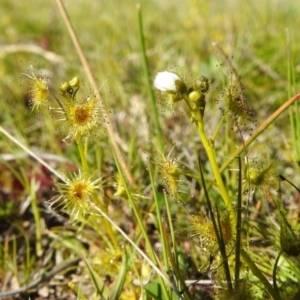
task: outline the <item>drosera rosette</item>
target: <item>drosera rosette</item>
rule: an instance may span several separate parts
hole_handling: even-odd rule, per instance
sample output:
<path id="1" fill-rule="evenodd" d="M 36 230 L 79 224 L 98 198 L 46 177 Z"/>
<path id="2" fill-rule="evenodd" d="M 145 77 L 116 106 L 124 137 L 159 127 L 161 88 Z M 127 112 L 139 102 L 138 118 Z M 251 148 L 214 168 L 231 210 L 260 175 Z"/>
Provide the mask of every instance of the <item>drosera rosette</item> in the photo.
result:
<path id="1" fill-rule="evenodd" d="M 57 195 L 53 197 L 50 201 L 50 207 L 52 207 L 56 210 L 61 210 L 69 215 L 71 223 L 78 222 L 84 223 L 92 213 L 93 209 L 91 203 L 97 204 L 101 200 L 100 198 L 104 195 L 103 191 L 103 187 L 104 183 L 101 177 L 99 178 L 93 179 L 93 177 L 80 170 L 77 173 L 73 173 L 68 176 L 65 176 L 64 182 L 60 182 L 55 185 L 55 190 L 57 191 Z"/>
<path id="2" fill-rule="evenodd" d="M 174 150 L 174 146 L 171 151 L 166 156 L 165 153 L 158 150 L 155 153 L 155 159 L 153 163 L 158 166 L 158 170 L 161 180 L 165 187 L 164 191 L 165 191 L 167 195 L 176 200 L 184 201 L 184 197 L 187 183 L 184 179 L 185 172 L 183 168 L 180 164 L 176 158 L 172 157 L 172 151 Z"/>
<path id="3" fill-rule="evenodd" d="M 253 157 L 249 156 L 245 157 L 245 161 L 243 175 L 244 176 L 243 183 L 243 191 L 250 191 L 252 194 L 256 191 L 269 199 L 269 195 L 271 191 L 276 191 L 278 186 L 277 169 L 275 160 L 270 158 L 271 157 L 266 157 L 262 155 L 257 155 L 259 156 Z"/>
<path id="4" fill-rule="evenodd" d="M 29 88 L 28 92 L 29 104 L 32 110 L 36 110 L 38 111 L 42 106 L 46 106 L 50 93 L 48 84 L 49 78 L 46 76 L 40 75 L 36 75 L 34 68 L 31 64 L 30 67 L 31 75 L 24 73 L 22 74 L 28 78 L 29 80 Z"/>
<path id="5" fill-rule="evenodd" d="M 94 96 L 91 96 L 81 101 L 77 101 L 74 103 L 70 103 L 66 104 L 65 109 L 63 116 L 59 121 L 65 122 L 68 132 L 68 137 L 72 137 L 75 139 L 83 137 L 87 137 L 91 136 L 97 132 L 103 125 L 103 120 L 101 120 L 101 111 Z"/>
<path id="6" fill-rule="evenodd" d="M 218 240 L 216 235 L 211 217 L 206 215 L 200 214 L 202 215 L 195 215 L 191 216 L 190 225 L 179 232 L 188 232 L 189 237 L 193 239 L 196 245 L 199 244 L 200 256 L 206 260 L 206 264 L 208 264 L 210 269 L 215 269 L 219 268 L 220 262 L 220 256 Z M 219 217 L 219 221 L 217 226 L 220 233 L 221 228 L 223 242 L 225 246 L 226 252 L 227 257 L 231 256 L 234 252 L 235 243 L 236 231 L 235 223 L 232 217 L 230 212 L 224 208 L 218 208 L 213 210 L 214 216 L 217 220 L 217 214 Z M 206 270 L 207 265 L 203 266 Z"/>
<path id="7" fill-rule="evenodd" d="M 76 76 L 68 82 L 65 82 L 60 86 L 61 96 L 63 96 L 63 100 L 57 100 L 59 105 L 54 107 L 50 106 L 49 110 L 55 122 L 56 120 L 60 125 L 59 127 L 66 136 L 64 141 L 77 140 L 86 137 L 96 137 L 98 133 L 102 130 L 104 121 L 102 110 L 99 105 L 96 98 L 93 94 L 85 98 L 79 100 L 76 96 L 79 88 L 79 80 Z"/>
<path id="8" fill-rule="evenodd" d="M 190 111 L 191 115 L 190 119 L 192 123 L 204 122 L 203 121 L 204 112 L 206 104 L 206 94 L 209 90 L 211 85 L 211 81 L 206 77 L 202 75 L 193 80 L 191 84 L 188 84 L 184 77 L 172 72 L 164 71 L 157 74 L 154 80 L 154 85 L 162 94 L 162 104 L 169 108 L 173 109 L 176 103 L 182 100 L 186 103 Z"/>
<path id="9" fill-rule="evenodd" d="M 198 238 L 202 249 L 211 255 L 215 255 L 219 247 L 216 234 L 215 233 L 213 223 L 211 218 L 207 216 L 203 216 L 197 215 L 199 216 L 193 216 L 192 219 L 190 229 L 189 227 L 190 236 Z M 235 237 L 235 228 L 231 217 L 229 212 L 225 209 L 219 209 L 220 223 L 220 227 L 217 228 L 222 230 L 222 235 L 225 246 L 229 246 L 229 245 L 233 246 L 232 243 Z M 216 218 L 217 214 L 215 209 L 214 213 Z M 227 254 L 232 250 L 232 246 L 230 250 Z"/>
<path id="10" fill-rule="evenodd" d="M 256 115 L 254 110 L 247 101 L 242 91 L 240 91 L 240 84 L 235 83 L 231 80 L 229 83 L 227 88 L 223 91 L 220 94 L 216 101 L 216 102 L 220 104 L 224 114 L 229 116 L 233 121 L 233 129 L 236 131 L 250 132 L 257 126 Z"/>
<path id="11" fill-rule="evenodd" d="M 213 44 L 221 55 L 229 68 L 230 72 L 227 76 L 228 80 L 227 88 L 219 95 L 217 102 L 222 104 L 221 110 L 222 108 L 224 115 L 228 115 L 233 122 L 233 127 L 234 131 L 238 133 L 244 140 L 243 134 L 246 134 L 246 136 L 251 135 L 251 133 L 257 125 L 256 114 L 254 110 L 248 102 L 244 92 L 245 90 L 242 80 L 233 64 L 232 60 L 223 50 L 218 44 L 214 42 Z"/>
<path id="12" fill-rule="evenodd" d="M 298 264 L 300 264 L 300 234 L 295 231 L 290 224 L 287 219 L 287 214 L 284 209 L 283 207 L 279 206 L 278 208 L 278 212 L 277 214 L 280 227 L 280 247 L 282 251 L 287 257 L 291 257 L 299 259 L 298 260 Z M 278 207 L 278 202 L 277 205 Z"/>

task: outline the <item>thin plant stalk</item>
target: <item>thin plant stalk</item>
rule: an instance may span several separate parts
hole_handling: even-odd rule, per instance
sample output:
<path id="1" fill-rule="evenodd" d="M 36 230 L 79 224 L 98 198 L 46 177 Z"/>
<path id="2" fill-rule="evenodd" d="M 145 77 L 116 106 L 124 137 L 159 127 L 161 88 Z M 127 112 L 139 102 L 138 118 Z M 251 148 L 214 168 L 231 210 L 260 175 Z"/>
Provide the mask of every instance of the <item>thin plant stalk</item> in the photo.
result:
<path id="1" fill-rule="evenodd" d="M 151 115 L 154 121 L 155 130 L 154 133 L 157 137 L 158 141 L 158 146 L 160 151 L 163 151 L 164 148 L 163 141 L 161 126 L 159 120 L 159 116 L 156 103 L 155 98 L 154 92 L 152 87 L 152 83 L 147 55 L 146 53 L 146 49 L 143 28 L 143 24 L 142 13 L 140 5 L 137 5 L 138 22 L 139 34 L 139 40 L 140 46 L 143 62 L 144 75 L 145 75 L 148 93 L 148 95 L 150 99 L 151 110 L 152 114 Z"/>
<path id="2" fill-rule="evenodd" d="M 290 107 L 289 112 L 290 122 L 292 134 L 293 142 L 293 148 L 296 154 L 296 159 L 299 160 L 300 158 L 300 146 L 298 140 L 299 142 L 300 132 L 300 120 L 299 105 L 296 101 L 293 106 Z M 290 40 L 289 31 L 290 30 L 286 29 L 286 33 L 287 55 L 287 70 L 288 92 L 288 97 L 290 98 L 296 87 L 296 80 L 295 69 L 291 53 L 291 47 Z"/>
<path id="3" fill-rule="evenodd" d="M 222 179 L 219 167 L 217 164 L 214 147 L 214 145 L 209 141 L 208 140 L 204 130 L 204 125 L 202 121 L 198 121 L 197 126 L 198 132 L 201 139 L 201 141 L 204 147 L 213 172 L 216 183 L 222 198 L 228 210 L 232 216 L 233 220 L 235 220 L 235 213 L 227 190 Z"/>
<path id="4" fill-rule="evenodd" d="M 162 218 L 160 208 L 156 191 L 156 189 L 152 172 L 149 165 L 149 173 L 152 186 L 154 200 L 155 204 L 156 212 L 156 218 L 158 225 L 159 230 L 162 244 L 163 254 L 164 265 L 167 270 L 169 268 L 168 257 L 167 248 L 167 244 L 163 234 Z"/>
<path id="5" fill-rule="evenodd" d="M 179 270 L 178 255 L 176 246 L 175 233 L 174 228 L 172 220 L 171 212 L 169 203 L 168 198 L 166 193 L 164 193 L 165 207 L 166 207 L 168 222 L 169 227 L 172 246 L 168 246 L 170 253 L 168 254 L 170 258 L 171 264 L 175 274 L 178 281 L 178 285 L 179 289 L 184 296 L 186 300 L 192 299 L 188 289 L 185 284 L 184 280 L 181 275 L 180 268 Z M 173 254 L 171 253 L 171 249 L 173 249 Z M 167 241 L 168 243 L 168 238 Z"/>
<path id="6" fill-rule="evenodd" d="M 281 250 L 278 255 L 275 261 L 273 271 L 273 285 L 275 290 L 279 295 L 279 290 L 277 284 L 276 274 L 279 260 L 282 254 L 283 254 L 283 250 Z"/>
<path id="7" fill-rule="evenodd" d="M 211 142 L 214 143 L 218 134 L 220 129 L 225 121 L 227 116 L 227 112 L 225 112 L 219 122 L 216 129 L 215 130 L 213 135 L 211 139 Z"/>
<path id="8" fill-rule="evenodd" d="M 85 174 L 89 174 L 89 166 L 88 166 L 86 154 L 85 147 L 83 143 L 81 138 L 79 137 L 77 137 L 76 140 L 76 142 L 80 156 L 81 160 L 82 168 Z"/>
<path id="9" fill-rule="evenodd" d="M 239 290 L 240 269 L 240 256 L 241 242 L 242 212 L 242 165 L 241 158 L 239 155 L 238 160 L 239 169 L 238 184 L 238 188 L 237 209 L 237 214 L 236 231 L 235 252 L 235 290 Z"/>
<path id="10" fill-rule="evenodd" d="M 36 252 L 38 257 L 40 257 L 41 256 L 43 252 L 42 239 L 41 218 L 40 213 L 38 206 L 36 194 L 36 182 L 34 178 L 31 181 L 30 187 L 30 191 L 31 205 L 34 218 L 35 231 L 36 243 Z"/>
<path id="11" fill-rule="evenodd" d="M 174 260 L 176 265 L 178 266 L 178 261 L 176 248 L 175 233 L 173 224 L 172 219 L 168 198 L 166 193 L 164 193 L 164 200 L 167 213 L 168 221 L 168 225 L 169 227 L 171 240 L 174 252 Z"/>
<path id="12" fill-rule="evenodd" d="M 25 253 L 25 258 L 23 262 L 24 272 L 22 275 L 19 279 L 21 282 L 27 284 L 30 278 L 31 274 L 31 268 L 32 260 L 31 253 L 32 253 L 30 244 L 29 237 L 27 233 L 21 225 L 17 223 L 13 223 L 16 228 L 21 234 L 24 239 L 25 245 L 24 249 Z M 17 242 L 16 240 L 16 245 L 18 245 Z"/>
<path id="13" fill-rule="evenodd" d="M 11 271 L 16 278 L 18 278 L 18 268 L 17 264 L 18 258 L 17 242 L 17 238 L 15 234 L 13 234 L 11 238 L 12 242 L 12 261 L 11 265 L 12 265 L 11 269 L 12 269 Z"/>
<path id="14" fill-rule="evenodd" d="M 119 250 L 120 250 L 120 247 L 115 234 L 110 223 L 105 219 L 102 225 L 100 226 L 104 226 L 108 235 L 110 239 L 110 243 L 111 241 L 114 246 L 114 249 Z M 101 201 L 97 201 L 97 197 L 95 195 L 94 203 L 97 203 L 97 207 L 98 205 L 103 212 L 108 213 L 107 209 L 108 208 L 104 206 L 106 205 L 101 204 Z"/>
<path id="15" fill-rule="evenodd" d="M 24 145 L 18 140 L 14 137 L 5 129 L 1 126 L 0 127 L 0 132 L 4 135 L 11 141 L 22 149 L 33 158 L 50 171 L 51 173 L 64 182 L 65 182 L 65 179 L 63 175 L 58 172 L 53 168 L 37 155 Z"/>
<path id="16" fill-rule="evenodd" d="M 217 213 L 217 218 L 218 228 L 220 229 L 217 236 L 218 238 L 220 252 L 223 260 L 223 263 L 226 279 L 228 291 L 233 290 L 233 287 L 231 277 L 230 270 L 228 262 L 228 256 L 226 252 L 226 248 L 225 246 L 223 234 L 222 230 L 222 226 L 220 221 L 220 217 L 219 208 L 217 208 L 216 215 Z M 212 218 L 213 220 L 214 216 L 212 213 Z"/>

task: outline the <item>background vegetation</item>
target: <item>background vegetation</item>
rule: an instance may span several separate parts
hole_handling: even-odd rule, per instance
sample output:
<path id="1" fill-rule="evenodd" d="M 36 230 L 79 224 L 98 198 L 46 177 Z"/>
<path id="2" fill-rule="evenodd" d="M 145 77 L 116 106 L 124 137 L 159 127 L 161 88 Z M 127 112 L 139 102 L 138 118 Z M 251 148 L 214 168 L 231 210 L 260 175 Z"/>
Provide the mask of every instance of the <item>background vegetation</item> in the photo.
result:
<path id="1" fill-rule="evenodd" d="M 221 117 L 218 100 L 224 88 L 231 84 L 232 72 L 222 52 L 226 53 L 240 76 L 246 97 L 257 114 L 250 127 L 260 124 L 293 95 L 299 92 L 300 46 L 298 39 L 300 24 L 300 2 L 291 0 L 241 1 L 236 0 L 218 1 L 187 0 L 183 1 L 140 1 L 143 15 L 143 26 L 151 79 L 160 71 L 174 69 L 189 81 L 201 75 L 208 77 L 212 84 L 204 117 L 209 136 Z M 18 294 L 19 299 L 35 299 L 39 297 L 58 299 L 100 299 L 96 286 L 105 286 L 107 296 L 119 286 L 119 299 L 137 299 L 141 296 L 165 299 L 152 287 L 145 292 L 141 285 L 142 280 L 157 282 L 147 263 L 135 251 L 124 265 L 121 253 L 133 251 L 120 234 L 112 229 L 118 244 L 124 246 L 112 252 L 107 231 L 108 226 L 100 216 L 92 225 L 70 224 L 68 214 L 48 210 L 49 202 L 57 193 L 52 187 L 58 180 L 46 169 L 1 134 L 0 144 L 0 286 L 3 292 L 28 285 L 44 274 L 48 275 L 44 283 Z M 115 138 L 134 181 L 131 191 L 136 196 L 134 200 L 156 253 L 160 256 L 161 239 L 153 197 L 155 193 L 164 220 L 168 220 L 164 199 L 165 179 L 157 174 L 161 159 L 144 69 L 140 44 L 136 3 L 130 0 L 120 1 L 113 0 L 91 1 L 63 1 L 90 65 L 109 115 Z M 0 5 L 0 88 L 1 106 L 0 125 L 55 169 L 64 173 L 76 171 L 80 165 L 80 156 L 75 145 L 65 144 L 57 124 L 49 114 L 32 112 L 28 104 L 29 81 L 23 73 L 30 74 L 29 65 L 33 65 L 36 74 L 47 74 L 51 91 L 56 91 L 62 83 L 78 76 L 81 81 L 80 97 L 88 97 L 91 88 L 55 1 L 13 1 L 1 0 Z M 210 258 L 201 247 L 188 233 L 194 215 L 206 215 L 208 211 L 200 179 L 185 176 L 180 178 L 179 199 L 169 199 L 178 257 L 176 261 L 184 280 L 206 279 L 206 265 Z M 248 155 L 258 161 L 271 162 L 276 168 L 276 174 L 282 174 L 299 187 L 300 134 L 299 129 L 299 107 L 295 104 L 279 117 L 247 150 Z M 120 180 L 108 137 L 103 128 L 103 133 L 90 141 L 87 159 L 94 175 L 104 179 L 104 196 L 109 216 L 147 253 L 141 230 L 133 214 L 132 207 L 124 195 L 116 195 Z M 210 178 L 211 172 L 200 140 L 184 108 L 171 112 L 163 104 L 163 99 L 157 95 L 158 109 L 166 156 L 173 149 L 170 155 L 189 172 L 199 171 L 198 158 L 203 163 L 205 175 Z M 270 280 L 279 247 L 280 226 L 275 220 L 276 207 L 264 186 L 256 190 L 247 209 L 251 231 L 251 252 L 254 260 Z M 288 212 L 287 217 L 297 232 L 299 212 L 299 192 L 287 184 L 281 200 Z M 216 142 L 217 161 L 221 165 L 241 143 L 234 140 L 231 128 L 224 128 L 221 136 Z M 193 299 L 224 297 L 213 292 L 212 288 L 197 284 L 189 288 Z M 296 270 L 283 260 L 280 269 L 283 280 L 295 280 L 293 290 L 298 291 L 299 278 Z M 237 192 L 238 164 L 234 162 L 228 168 L 225 177 L 232 194 Z M 149 163 L 153 167 L 156 192 L 151 191 L 151 181 L 148 173 Z M 258 300 L 269 297 L 262 286 L 256 293 Z M 117 279 L 123 266 L 126 271 L 122 285 Z M 64 264 L 63 273 L 51 274 L 55 267 Z M 171 268 L 166 273 L 173 283 Z M 218 197 L 212 188 L 209 197 Z M 245 128 L 245 138 L 252 133 Z"/>

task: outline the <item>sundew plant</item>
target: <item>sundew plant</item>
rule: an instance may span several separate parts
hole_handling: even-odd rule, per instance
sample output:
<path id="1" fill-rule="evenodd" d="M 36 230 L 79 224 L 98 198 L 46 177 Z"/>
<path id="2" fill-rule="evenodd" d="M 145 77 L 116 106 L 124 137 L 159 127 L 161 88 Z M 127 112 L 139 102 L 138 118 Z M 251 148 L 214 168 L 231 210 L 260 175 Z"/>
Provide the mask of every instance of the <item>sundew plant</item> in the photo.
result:
<path id="1" fill-rule="evenodd" d="M 102 39 L 101 50 L 108 44 L 105 60 L 95 58 L 92 41 L 96 40 L 97 32 L 84 39 L 85 18 L 79 20 L 71 15 L 81 16 L 82 11 L 91 9 L 91 16 L 86 21 L 95 32 L 96 20 L 93 16 L 101 4 L 76 3 L 66 9 L 61 0 L 57 0 L 54 6 L 62 26 L 56 28 L 62 41 L 71 40 L 65 59 L 59 56 L 60 48 L 48 49 L 44 39 L 43 46 L 16 44 L 3 50 L 7 58 L 15 52 L 29 52 L 30 57 L 38 54 L 42 59 L 32 60 L 27 70 L 19 70 L 19 85 L 4 76 L 1 94 L 5 102 L 0 128 L 1 137 L 0 256 L 0 299 L 218 299 L 300 299 L 300 237 L 299 230 L 300 198 L 299 163 L 300 159 L 299 58 L 291 37 L 293 29 L 285 29 L 286 43 L 277 48 L 277 62 L 270 62 L 273 44 L 263 43 L 259 59 L 253 52 L 261 38 L 272 38 L 272 28 L 266 27 L 264 34 L 255 32 L 251 41 L 226 23 L 219 6 L 198 1 L 179 2 L 180 9 L 169 4 L 144 3 L 136 6 L 130 1 L 117 7 L 103 1 L 101 10 L 114 9 L 115 16 L 101 18 L 103 28 L 111 28 Z M 300 12 L 300 6 L 289 3 L 281 10 L 274 12 L 279 21 L 293 20 L 293 10 Z M 261 11 L 261 18 L 271 16 L 267 7 L 242 4 L 239 13 Z M 148 21 L 153 9 L 165 17 L 164 32 L 159 21 Z M 230 45 L 219 37 L 219 32 L 244 43 Z M 241 18 L 233 15 L 231 25 L 248 26 Z M 134 31 L 116 25 L 124 17 Z M 235 1 L 229 1 L 225 11 L 237 9 Z M 126 44 L 136 45 L 135 51 L 127 53 Z M 153 44 L 154 32 L 160 36 L 160 43 Z M 2 73 L 6 74 L 9 63 L 4 62 Z M 99 80 L 96 62 L 102 64 Z M 173 9 L 173 23 L 166 9 Z M 199 25 L 201 29 L 201 43 L 197 42 Z M 225 26 L 214 27 L 219 18 Z M 55 41 L 56 35 L 49 35 L 49 42 Z M 145 4 L 144 23 L 141 10 Z M 180 30 L 188 29 L 186 37 Z M 14 93 L 18 85 L 21 93 Z M 45 61 L 54 68 L 45 67 Z"/>

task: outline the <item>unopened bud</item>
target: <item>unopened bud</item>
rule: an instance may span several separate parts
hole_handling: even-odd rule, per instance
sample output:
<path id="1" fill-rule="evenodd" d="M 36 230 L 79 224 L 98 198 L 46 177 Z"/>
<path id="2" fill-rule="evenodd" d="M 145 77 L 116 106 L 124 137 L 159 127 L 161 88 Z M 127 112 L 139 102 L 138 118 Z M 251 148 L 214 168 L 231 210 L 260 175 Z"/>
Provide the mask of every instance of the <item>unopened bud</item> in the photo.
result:
<path id="1" fill-rule="evenodd" d="M 64 94 L 66 93 L 71 94 L 73 92 L 73 88 L 71 86 L 69 82 L 65 82 L 61 84 L 60 87 L 60 91 Z"/>
<path id="2" fill-rule="evenodd" d="M 206 77 L 202 75 L 200 77 L 196 79 L 193 85 L 194 85 L 194 89 L 201 92 L 201 93 L 205 93 L 209 90 L 210 86 L 210 80 Z"/>
<path id="3" fill-rule="evenodd" d="M 78 77 L 77 76 L 75 77 L 70 81 L 69 82 L 70 86 L 74 88 L 78 88 L 80 83 L 80 81 Z"/>
<path id="4" fill-rule="evenodd" d="M 200 100 L 201 96 L 201 93 L 198 91 L 191 91 L 193 92 L 189 93 L 189 97 L 188 95 L 190 101 L 193 102 L 198 102 L 196 101 Z"/>

